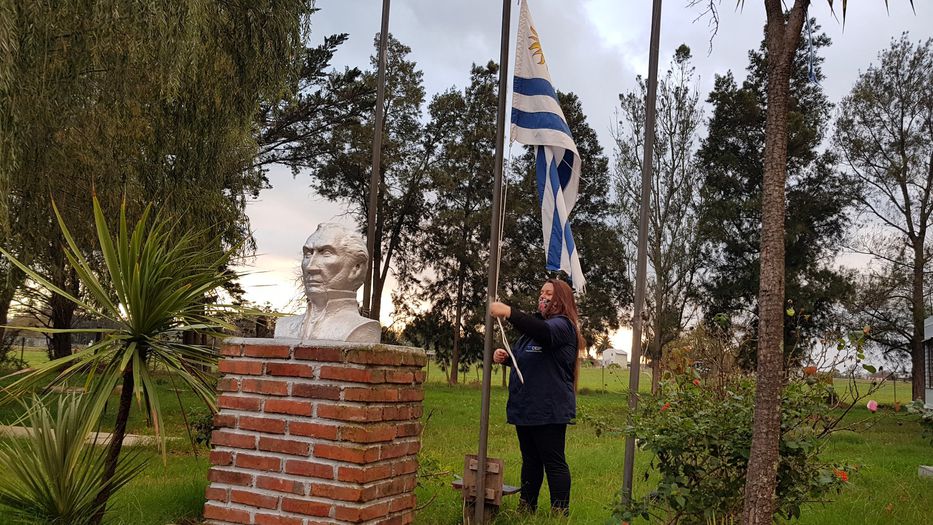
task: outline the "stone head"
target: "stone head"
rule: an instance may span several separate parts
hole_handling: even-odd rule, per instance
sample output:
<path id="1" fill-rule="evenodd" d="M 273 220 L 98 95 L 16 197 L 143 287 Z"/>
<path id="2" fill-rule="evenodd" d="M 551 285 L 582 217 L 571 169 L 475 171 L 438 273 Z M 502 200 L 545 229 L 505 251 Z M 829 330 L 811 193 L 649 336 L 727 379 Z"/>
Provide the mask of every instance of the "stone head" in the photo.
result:
<path id="1" fill-rule="evenodd" d="M 332 223 L 321 223 L 313 234 L 309 236 L 303 247 L 302 270 L 302 278 L 305 294 L 309 297 L 316 294 L 321 294 L 336 290 L 356 292 L 363 283 L 368 261 L 368 251 L 361 235 L 346 229 L 340 225 Z"/>

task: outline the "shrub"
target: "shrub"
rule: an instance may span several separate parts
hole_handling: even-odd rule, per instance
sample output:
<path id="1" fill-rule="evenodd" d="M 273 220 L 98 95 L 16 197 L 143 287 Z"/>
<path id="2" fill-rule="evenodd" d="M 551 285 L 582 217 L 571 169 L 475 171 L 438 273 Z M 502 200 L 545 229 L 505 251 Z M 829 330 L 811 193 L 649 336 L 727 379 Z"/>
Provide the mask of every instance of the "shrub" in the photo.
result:
<path id="1" fill-rule="evenodd" d="M 14 348 L 14 344 L 16 337 L 15 332 L 7 329 L 0 340 L 0 374 L 5 375 L 26 368 L 27 364 L 24 360 L 20 359 Z"/>
<path id="2" fill-rule="evenodd" d="M 0 469 L 5 473 L 0 478 L 0 506 L 5 507 L 5 517 L 16 522 L 79 525 L 90 523 L 96 514 L 104 510 L 98 499 L 102 492 L 115 493 L 141 471 L 145 464 L 132 455 L 121 457 L 114 476 L 105 478 L 107 447 L 92 445 L 87 438 L 96 425 L 102 411 L 102 405 L 93 402 L 91 396 L 67 395 L 59 398 L 56 411 L 52 411 L 37 398 L 33 398 L 33 402 L 26 415 L 30 428 L 26 439 L 9 439 L 0 446 Z"/>
<path id="3" fill-rule="evenodd" d="M 729 520 L 738 517 L 741 511 L 747 464 L 751 442 L 755 384 L 750 377 L 737 376 L 724 383 L 701 381 L 698 373 L 679 375 L 663 384 L 660 395 L 642 398 L 639 408 L 626 432 L 636 437 L 641 448 L 654 454 L 651 466 L 660 475 L 656 487 L 650 495 L 629 505 L 619 504 L 615 515 L 624 521 L 637 517 L 661 516 L 669 523 L 707 523 L 711 520 Z M 783 393 L 777 496 L 777 512 L 785 518 L 799 517 L 802 503 L 819 501 L 846 484 L 849 473 L 848 466 L 825 463 L 819 457 L 821 441 L 836 424 L 825 401 L 830 386 L 814 381 L 795 381 L 788 384 Z"/>
<path id="4" fill-rule="evenodd" d="M 908 412 L 912 414 L 916 414 L 920 416 L 919 422 L 921 426 L 924 437 L 928 439 L 931 445 L 933 445 L 933 409 L 927 408 L 922 400 L 915 400 L 907 406 Z"/>
<path id="5" fill-rule="evenodd" d="M 192 438 L 195 443 L 208 447 L 211 447 L 211 436 L 214 429 L 214 413 L 209 410 L 197 410 L 192 414 L 190 422 L 190 429 L 192 434 Z"/>

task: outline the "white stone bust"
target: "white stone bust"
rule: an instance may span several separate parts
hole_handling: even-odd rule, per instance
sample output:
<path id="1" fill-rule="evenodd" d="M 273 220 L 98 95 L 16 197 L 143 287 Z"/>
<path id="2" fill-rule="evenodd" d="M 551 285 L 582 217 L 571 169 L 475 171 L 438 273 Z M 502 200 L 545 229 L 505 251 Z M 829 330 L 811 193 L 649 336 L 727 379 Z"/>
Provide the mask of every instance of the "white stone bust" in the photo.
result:
<path id="1" fill-rule="evenodd" d="M 321 223 L 313 234 L 309 236 L 303 247 L 302 270 L 302 282 L 307 301 L 307 310 L 304 314 L 279 318 L 276 323 L 274 337 L 342 341 L 362 343 L 379 343 L 381 336 L 380 322 L 360 316 L 356 295 L 365 277 L 368 260 L 368 251 L 362 236 L 333 223 Z"/>

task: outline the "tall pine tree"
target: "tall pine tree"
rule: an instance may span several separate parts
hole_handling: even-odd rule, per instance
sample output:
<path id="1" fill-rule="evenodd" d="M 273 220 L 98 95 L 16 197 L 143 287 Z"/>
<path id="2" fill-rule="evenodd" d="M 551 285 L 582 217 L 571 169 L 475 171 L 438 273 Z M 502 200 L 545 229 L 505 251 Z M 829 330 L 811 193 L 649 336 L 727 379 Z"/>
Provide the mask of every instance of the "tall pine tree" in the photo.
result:
<path id="1" fill-rule="evenodd" d="M 705 274 L 700 297 L 708 318 L 724 313 L 748 322 L 750 328 L 744 350 L 744 365 L 753 369 L 756 361 L 757 299 L 759 290 L 763 179 L 767 98 L 767 48 L 764 42 L 759 49 L 750 52 L 747 78 L 739 87 L 731 72 L 715 78 L 715 86 L 708 99 L 713 108 L 707 135 L 697 155 L 703 179 L 700 236 L 704 243 Z M 855 197 L 853 180 L 837 170 L 837 157 L 831 152 L 818 151 L 828 127 L 832 107 L 818 82 L 824 78 L 820 67 L 822 57 L 814 57 L 815 82 L 809 82 L 807 41 L 800 41 L 793 64 L 789 95 L 785 232 L 785 294 L 787 319 L 784 330 L 785 364 L 801 361 L 808 339 L 834 327 L 838 302 L 852 292 L 850 277 L 831 266 L 849 223 L 847 212 Z M 817 34 L 813 40 L 814 53 L 832 43 L 825 34 Z"/>
<path id="2" fill-rule="evenodd" d="M 430 192 L 420 223 L 412 256 L 406 258 L 399 274 L 400 288 L 394 298 L 397 309 L 412 319 L 424 319 L 438 327 L 446 326 L 452 330 L 450 354 L 439 353 L 440 362 L 449 362 L 449 382 L 457 384 L 461 366 L 476 361 L 481 355 L 483 342 L 481 330 L 485 314 L 486 283 L 495 140 L 495 119 L 497 108 L 498 65 L 490 62 L 484 66 L 472 66 L 470 85 L 462 91 L 451 89 L 436 96 L 430 105 L 429 135 L 438 137 L 437 161 L 428 172 Z"/>
<path id="3" fill-rule="evenodd" d="M 422 72 L 409 57 L 411 49 L 389 34 L 386 60 L 386 86 L 384 106 L 383 138 L 376 215 L 374 252 L 371 258 L 377 265 L 372 284 L 371 316 L 378 319 L 380 315 L 381 299 L 389 272 L 415 248 L 411 238 L 424 211 L 426 185 L 429 181 L 429 169 L 434 157 L 436 135 L 429 134 L 421 120 L 425 96 Z M 329 144 L 321 146 L 317 158 L 308 159 L 312 172 L 312 187 L 323 197 L 348 204 L 361 230 L 366 231 L 369 202 L 374 124 L 374 112 L 372 107 L 359 118 L 347 118 L 330 133 Z M 376 92 L 378 56 L 372 55 L 371 60 L 373 69 L 365 73 L 361 81 L 368 91 Z M 378 34 L 373 43 L 378 50 Z"/>

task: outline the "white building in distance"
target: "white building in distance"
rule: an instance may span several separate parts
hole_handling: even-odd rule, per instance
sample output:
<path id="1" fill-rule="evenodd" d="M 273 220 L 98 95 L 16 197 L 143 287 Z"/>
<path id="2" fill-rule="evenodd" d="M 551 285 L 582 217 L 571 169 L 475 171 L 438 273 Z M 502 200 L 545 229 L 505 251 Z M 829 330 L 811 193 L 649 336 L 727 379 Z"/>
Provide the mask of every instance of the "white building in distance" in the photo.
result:
<path id="1" fill-rule="evenodd" d="M 601 357 L 602 359 L 602 366 L 604 367 L 612 365 L 617 365 L 623 367 L 623 368 L 628 366 L 628 353 L 624 350 L 613 348 L 609 348 L 604 350 Z"/>

